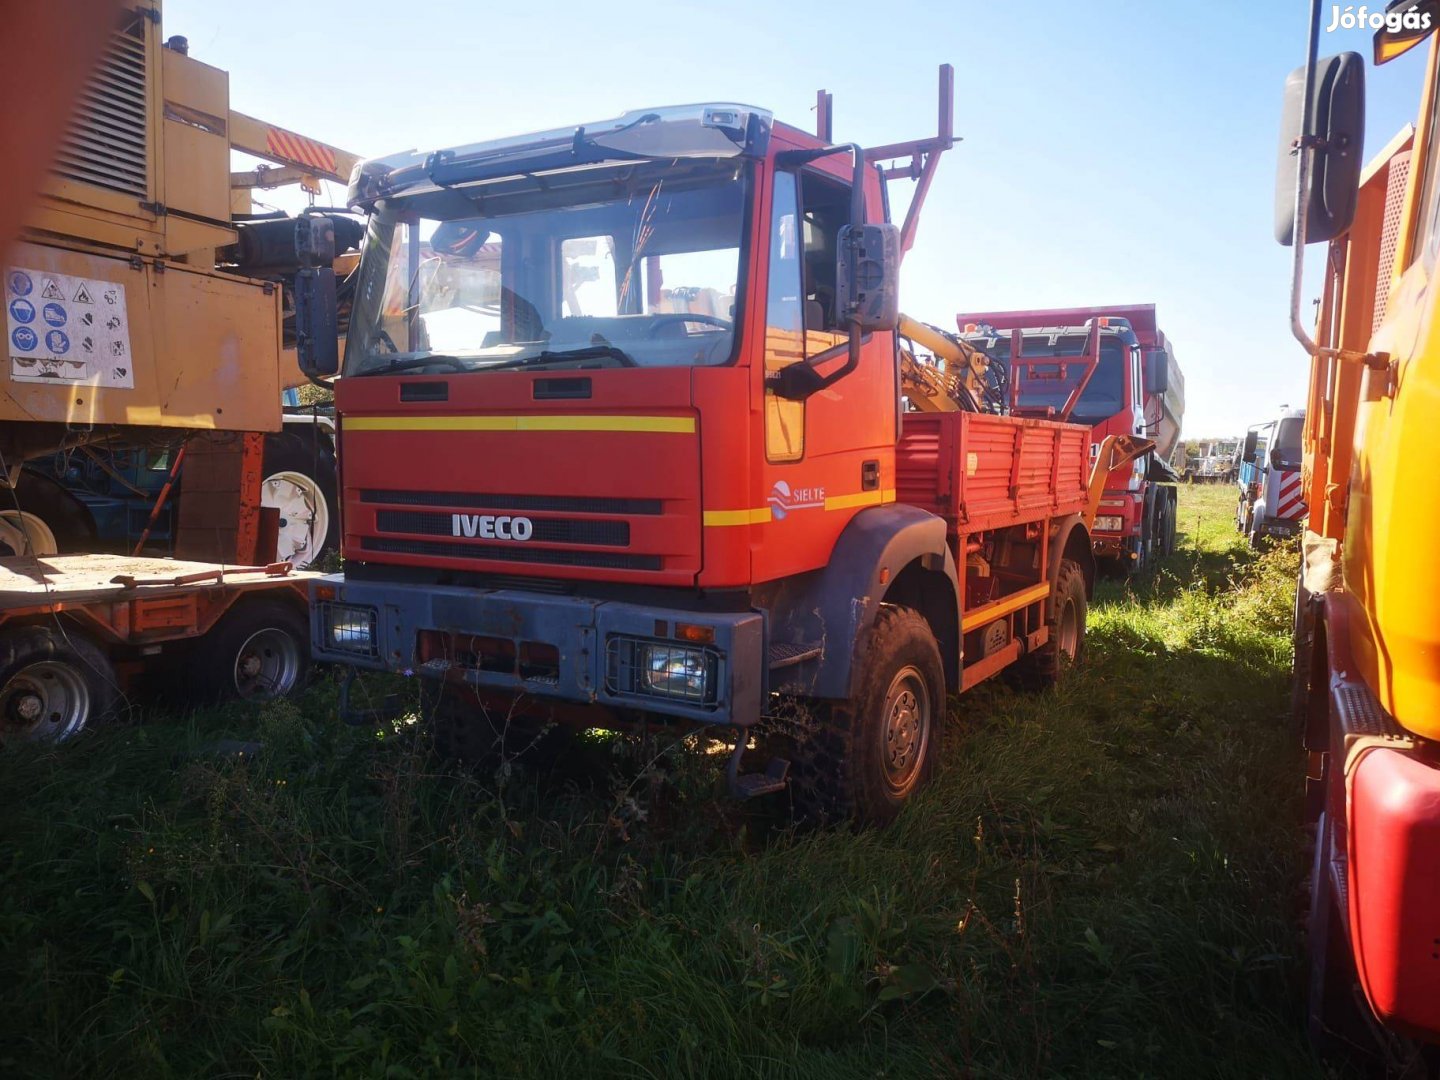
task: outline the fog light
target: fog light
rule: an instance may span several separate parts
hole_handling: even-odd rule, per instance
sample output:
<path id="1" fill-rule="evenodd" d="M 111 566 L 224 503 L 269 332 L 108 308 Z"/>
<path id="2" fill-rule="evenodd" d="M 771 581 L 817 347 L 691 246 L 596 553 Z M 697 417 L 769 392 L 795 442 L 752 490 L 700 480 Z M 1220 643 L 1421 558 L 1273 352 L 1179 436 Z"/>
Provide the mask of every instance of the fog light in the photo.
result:
<path id="1" fill-rule="evenodd" d="M 368 606 L 357 606 L 332 603 L 325 603 L 320 606 L 323 630 L 323 646 L 328 649 L 372 656 L 377 655 L 376 609 Z"/>
<path id="2" fill-rule="evenodd" d="M 702 651 L 665 645 L 643 645 L 640 650 L 640 664 L 643 688 L 649 693 L 700 701 L 705 699 L 709 683 L 709 660 Z"/>
<path id="3" fill-rule="evenodd" d="M 668 698 L 703 706 L 713 706 L 718 702 L 719 656 L 714 649 L 616 636 L 610 639 L 608 646 L 607 687 L 612 693 Z"/>

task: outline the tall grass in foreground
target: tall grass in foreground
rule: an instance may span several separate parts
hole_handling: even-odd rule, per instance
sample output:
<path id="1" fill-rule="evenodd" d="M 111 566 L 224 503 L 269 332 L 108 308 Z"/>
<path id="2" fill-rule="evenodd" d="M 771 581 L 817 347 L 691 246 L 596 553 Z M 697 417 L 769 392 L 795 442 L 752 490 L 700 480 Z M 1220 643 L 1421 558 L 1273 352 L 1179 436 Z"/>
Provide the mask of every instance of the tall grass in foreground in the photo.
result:
<path id="1" fill-rule="evenodd" d="M 1030 1076 L 1279 1077 L 1317 1074 L 1300 1032 L 1300 759 L 1283 722 L 1294 555 L 1251 556 L 1228 528 L 1229 488 L 1182 493 L 1182 549 L 1147 581 L 1103 584 L 1092 610 L 1088 666 L 1058 695 L 1026 696 L 987 686 L 955 702 L 938 780 L 886 833 L 794 833 L 717 797 L 717 760 L 610 739 L 585 746 L 586 768 L 544 783 L 523 773 L 460 776 L 435 761 L 415 726 L 378 736 L 337 725 L 331 687 L 317 687 L 301 707 L 224 711 L 95 733 L 62 748 L 0 755 L 0 1065 L 6 1075 L 281 1076 Z M 218 753 L 223 738 L 259 741 L 255 756 Z"/>

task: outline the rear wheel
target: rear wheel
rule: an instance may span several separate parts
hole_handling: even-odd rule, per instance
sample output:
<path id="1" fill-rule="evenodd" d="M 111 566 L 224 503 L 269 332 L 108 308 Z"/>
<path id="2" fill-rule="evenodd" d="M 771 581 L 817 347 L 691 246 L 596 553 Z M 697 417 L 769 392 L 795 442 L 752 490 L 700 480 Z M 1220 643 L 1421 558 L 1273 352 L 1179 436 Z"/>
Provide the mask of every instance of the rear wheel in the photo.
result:
<path id="1" fill-rule="evenodd" d="M 88 724 L 112 717 L 118 694 L 115 673 L 106 655 L 91 641 L 77 632 L 48 627 L 25 627 L 0 634 L 0 745 L 61 741 L 74 736 Z"/>
<path id="2" fill-rule="evenodd" d="M 1083 570 L 1075 560 L 1065 559 L 1061 563 L 1050 600 L 1047 624 L 1049 638 L 1044 646 L 1019 660 L 1012 667 L 1015 681 L 1024 689 L 1041 690 L 1056 686 L 1063 680 L 1067 672 L 1079 663 L 1083 657 L 1088 604 Z"/>
<path id="3" fill-rule="evenodd" d="M 280 517 L 276 560 L 290 562 L 297 570 L 308 566 L 336 548 L 338 541 L 337 473 L 334 455 L 319 436 L 284 432 L 267 437 L 264 458 L 264 476 L 261 487 L 261 506 L 276 509 Z"/>
<path id="4" fill-rule="evenodd" d="M 944 674 L 939 648 L 928 622 L 912 608 L 883 606 L 859 657 L 856 697 L 852 701 L 813 703 L 813 729 L 787 737 L 784 752 L 790 756 L 792 804 L 798 818 L 816 822 L 849 820 L 860 825 L 884 825 L 894 820 L 906 802 L 931 778 L 939 751 L 946 705 Z"/>
<path id="5" fill-rule="evenodd" d="M 65 554 L 91 552 L 97 548 L 97 527 L 88 507 L 51 476 L 28 467 L 22 470 L 18 485 L 14 493 L 22 512 L 42 522 L 49 540 L 53 546 L 47 551 L 38 550 L 41 545 L 37 543 L 35 554 Z M 13 515 L 13 507 L 6 507 L 10 500 L 2 500 L 0 506 Z"/>
<path id="6" fill-rule="evenodd" d="M 239 600 L 194 646 L 187 659 L 192 697 L 204 703 L 235 699 L 255 702 L 298 695 L 307 684 L 310 669 L 308 620 L 297 605 L 272 598 Z"/>
<path id="7" fill-rule="evenodd" d="M 27 511 L 12 510 L 0 510 L 0 550 L 9 555 L 27 555 L 42 557 L 58 554 L 58 545 L 55 534 L 42 518 Z"/>

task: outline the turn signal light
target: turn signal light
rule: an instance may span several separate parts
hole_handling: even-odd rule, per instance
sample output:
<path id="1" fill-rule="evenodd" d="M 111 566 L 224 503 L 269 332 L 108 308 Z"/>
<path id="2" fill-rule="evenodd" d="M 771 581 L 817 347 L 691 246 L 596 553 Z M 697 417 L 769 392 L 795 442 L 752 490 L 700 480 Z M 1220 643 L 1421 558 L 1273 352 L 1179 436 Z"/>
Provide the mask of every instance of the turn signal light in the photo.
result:
<path id="1" fill-rule="evenodd" d="M 674 637 L 678 639 L 701 644 L 712 644 L 715 639 L 715 632 L 713 626 L 680 623 L 676 622 Z"/>

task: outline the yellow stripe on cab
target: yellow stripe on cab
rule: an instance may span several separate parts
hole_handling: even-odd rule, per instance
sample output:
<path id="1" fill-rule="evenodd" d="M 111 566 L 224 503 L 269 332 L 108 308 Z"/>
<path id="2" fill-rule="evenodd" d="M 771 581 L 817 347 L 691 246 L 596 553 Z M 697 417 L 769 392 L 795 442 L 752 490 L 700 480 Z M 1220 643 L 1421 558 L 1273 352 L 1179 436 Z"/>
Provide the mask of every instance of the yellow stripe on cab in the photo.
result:
<path id="1" fill-rule="evenodd" d="M 696 431 L 695 421 L 692 417 L 620 415 L 414 416 L 362 416 L 346 417 L 343 421 L 344 431 L 497 431 L 520 432 L 564 431 L 593 431 L 692 434 Z"/>

